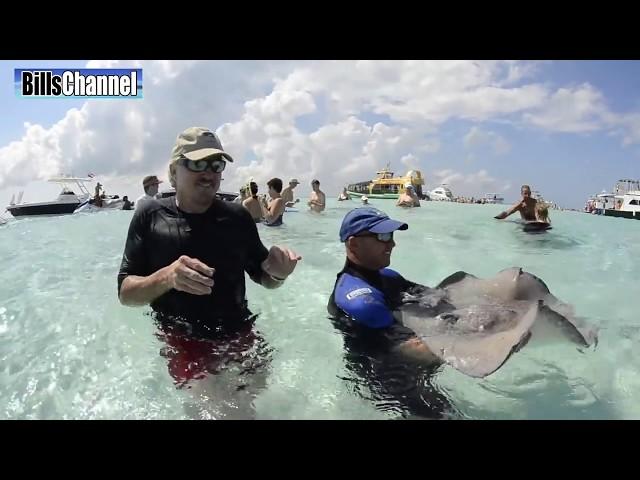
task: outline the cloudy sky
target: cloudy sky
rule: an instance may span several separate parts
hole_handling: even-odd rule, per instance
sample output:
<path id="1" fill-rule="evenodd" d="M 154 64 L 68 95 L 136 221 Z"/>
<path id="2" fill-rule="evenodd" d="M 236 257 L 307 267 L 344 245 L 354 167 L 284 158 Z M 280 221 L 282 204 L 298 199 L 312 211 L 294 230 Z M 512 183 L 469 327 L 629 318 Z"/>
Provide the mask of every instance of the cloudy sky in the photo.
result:
<path id="1" fill-rule="evenodd" d="M 581 208 L 589 194 L 611 189 L 618 178 L 640 178 L 640 62 L 634 61 L 244 61 L 36 61 L 0 61 L 0 207 L 7 206 L 12 194 L 24 189 L 24 202 L 54 199 L 59 189 L 45 180 L 51 176 L 68 173 L 83 176 L 92 171 L 109 192 L 136 197 L 142 193 L 141 178 L 154 173 L 167 180 L 167 161 L 177 133 L 190 126 L 205 126 L 217 131 L 225 148 L 236 160 L 224 173 L 223 190 L 235 191 L 252 177 L 262 186 L 273 176 L 300 179 L 299 195 L 307 195 L 312 178 L 319 178 L 323 190 L 333 197 L 347 183 L 369 179 L 388 162 L 397 174 L 414 168 L 422 171 L 429 189 L 446 182 L 456 195 L 476 196 L 501 192 L 509 202 L 516 199 L 520 185 L 526 183 L 563 207 Z M 144 100 L 21 99 L 14 95 L 14 68 L 47 68 L 108 67 L 144 69 Z"/>

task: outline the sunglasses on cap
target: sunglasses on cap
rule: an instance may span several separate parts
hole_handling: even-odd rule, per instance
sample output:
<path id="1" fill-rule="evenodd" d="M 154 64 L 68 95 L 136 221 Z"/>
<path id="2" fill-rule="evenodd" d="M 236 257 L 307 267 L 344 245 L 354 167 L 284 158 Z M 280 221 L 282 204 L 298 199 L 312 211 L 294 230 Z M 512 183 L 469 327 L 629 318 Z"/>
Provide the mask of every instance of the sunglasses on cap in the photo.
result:
<path id="1" fill-rule="evenodd" d="M 226 165 L 226 161 L 218 156 L 211 157 L 199 160 L 191 160 L 185 157 L 181 157 L 178 161 L 179 164 L 187 168 L 189 171 L 198 173 L 206 171 L 209 167 L 214 173 L 220 173 L 225 170 Z"/>
<path id="2" fill-rule="evenodd" d="M 385 233 L 377 233 L 379 234 L 369 232 L 364 234 L 355 235 L 355 237 L 376 237 L 377 240 L 381 242 L 386 243 L 391 242 L 393 239 L 394 234 L 393 232 Z"/>

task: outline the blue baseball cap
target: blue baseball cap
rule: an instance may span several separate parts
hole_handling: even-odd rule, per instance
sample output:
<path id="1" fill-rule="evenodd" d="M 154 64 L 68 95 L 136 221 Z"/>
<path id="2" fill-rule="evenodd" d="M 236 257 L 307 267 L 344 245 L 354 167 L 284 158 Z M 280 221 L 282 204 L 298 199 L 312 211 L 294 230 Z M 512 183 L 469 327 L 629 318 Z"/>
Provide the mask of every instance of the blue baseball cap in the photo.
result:
<path id="1" fill-rule="evenodd" d="M 368 231 L 374 233 L 390 233 L 396 230 L 404 230 L 408 229 L 408 224 L 391 219 L 383 212 L 375 208 L 367 207 L 353 209 L 347 213 L 342 222 L 340 230 L 340 242 L 344 242 L 350 237 L 364 231 Z"/>

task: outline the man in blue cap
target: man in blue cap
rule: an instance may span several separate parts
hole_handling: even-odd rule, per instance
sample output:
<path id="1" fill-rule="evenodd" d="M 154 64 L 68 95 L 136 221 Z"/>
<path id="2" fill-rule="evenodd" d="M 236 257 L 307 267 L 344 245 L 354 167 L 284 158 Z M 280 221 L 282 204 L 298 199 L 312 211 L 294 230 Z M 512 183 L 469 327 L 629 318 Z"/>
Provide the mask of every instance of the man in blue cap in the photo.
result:
<path id="1" fill-rule="evenodd" d="M 409 281 L 390 268 L 391 254 L 395 246 L 394 232 L 408 229 L 408 224 L 389 218 L 383 211 L 370 207 L 361 207 L 350 211 L 343 220 L 340 230 L 340 240 L 345 244 L 347 257 L 343 269 L 339 272 L 327 307 L 335 326 L 344 334 L 348 362 L 347 367 L 367 379 L 370 385 L 382 390 L 381 398 L 393 398 L 411 413 L 430 418 L 442 416 L 444 411 L 452 409 L 447 399 L 431 386 L 428 379 L 437 361 L 426 346 L 419 340 L 413 331 L 400 324 L 392 313 L 400 306 L 403 293 L 422 286 Z M 400 371 L 402 378 L 397 378 Z"/>
<path id="2" fill-rule="evenodd" d="M 399 305 L 399 295 L 416 284 L 405 279 L 397 272 L 389 268 L 392 252 L 395 246 L 394 235 L 395 230 L 408 230 L 408 224 L 390 218 L 383 212 L 373 207 L 362 207 L 350 211 L 343 220 L 340 231 L 340 240 L 345 244 L 347 259 L 344 267 L 339 274 L 328 307 L 329 311 L 332 315 L 343 313 L 349 316 L 355 323 L 372 328 L 382 328 L 389 327 L 395 323 L 392 310 Z"/>

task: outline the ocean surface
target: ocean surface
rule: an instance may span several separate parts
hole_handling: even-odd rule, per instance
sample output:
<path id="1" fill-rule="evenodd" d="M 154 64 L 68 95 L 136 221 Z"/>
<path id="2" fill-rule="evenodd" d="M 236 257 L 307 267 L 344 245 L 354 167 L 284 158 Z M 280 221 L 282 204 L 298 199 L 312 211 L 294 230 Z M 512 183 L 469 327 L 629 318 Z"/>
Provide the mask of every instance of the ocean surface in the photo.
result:
<path id="1" fill-rule="evenodd" d="M 244 360 L 186 386 L 177 384 L 171 374 L 166 344 L 147 307 L 124 307 L 118 303 L 116 279 L 132 211 L 118 211 L 13 220 L 0 227 L 0 419 L 194 419 L 249 418 L 266 419 L 380 419 L 403 418 L 402 409 L 390 400 L 378 402 L 347 366 L 343 338 L 327 317 L 326 305 L 337 274 L 344 262 L 344 247 L 338 240 L 339 225 L 345 213 L 359 204 L 328 199 L 328 210 L 319 216 L 303 211 L 285 213 L 283 228 L 258 227 L 265 246 L 286 244 L 304 257 L 282 289 L 267 290 L 247 279 L 249 306 L 258 316 L 256 327 L 263 339 L 253 352 L 264 366 L 253 371 Z M 485 379 L 472 379 L 447 366 L 440 367 L 429 379 L 434 388 L 456 408 L 455 419 L 640 419 L 640 221 L 552 211 L 553 230 L 536 235 L 524 233 L 515 222 L 492 219 L 504 206 L 424 202 L 420 209 L 402 210 L 388 200 L 372 200 L 371 204 L 410 224 L 408 231 L 398 232 L 391 267 L 416 282 L 432 286 L 459 269 L 484 278 L 515 265 L 542 278 L 556 297 L 574 306 L 577 314 L 599 328 L 599 342 L 596 348 L 580 349 L 569 343 L 527 346 L 512 356 L 500 370 Z"/>

